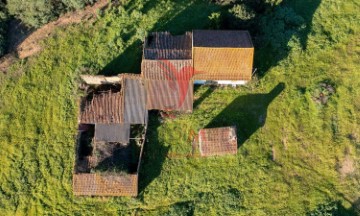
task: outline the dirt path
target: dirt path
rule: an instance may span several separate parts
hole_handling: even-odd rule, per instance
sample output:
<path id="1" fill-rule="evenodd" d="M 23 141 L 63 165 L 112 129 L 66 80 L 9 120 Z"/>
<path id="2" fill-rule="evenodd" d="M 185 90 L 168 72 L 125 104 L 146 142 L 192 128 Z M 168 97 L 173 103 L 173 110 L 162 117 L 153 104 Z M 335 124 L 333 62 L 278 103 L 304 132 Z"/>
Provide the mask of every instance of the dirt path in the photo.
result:
<path id="1" fill-rule="evenodd" d="M 32 33 L 21 43 L 17 46 L 16 50 L 19 58 L 22 59 L 33 55 L 37 53 L 42 49 L 39 45 L 38 42 L 43 39 L 49 37 L 56 28 L 60 26 L 65 26 L 71 24 L 79 23 L 83 21 L 93 19 L 97 16 L 96 12 L 104 8 L 109 4 L 109 0 L 100 0 L 92 6 L 85 7 L 84 10 L 77 11 L 68 13 L 62 16 L 57 20 L 49 23 L 38 29 Z"/>
<path id="2" fill-rule="evenodd" d="M 6 72 L 8 68 L 16 58 L 16 56 L 21 59 L 31 56 L 40 52 L 42 48 L 39 43 L 42 40 L 50 36 L 54 31 L 58 27 L 66 26 L 67 25 L 80 23 L 84 21 L 90 21 L 94 20 L 97 16 L 97 11 L 106 8 L 110 1 L 108 0 L 98 0 L 95 4 L 91 6 L 87 6 L 82 10 L 67 13 L 62 16 L 57 20 L 49 23 L 27 35 L 25 38 L 21 38 L 20 42 L 11 49 L 13 52 L 4 56 L 0 60 L 0 71 Z"/>

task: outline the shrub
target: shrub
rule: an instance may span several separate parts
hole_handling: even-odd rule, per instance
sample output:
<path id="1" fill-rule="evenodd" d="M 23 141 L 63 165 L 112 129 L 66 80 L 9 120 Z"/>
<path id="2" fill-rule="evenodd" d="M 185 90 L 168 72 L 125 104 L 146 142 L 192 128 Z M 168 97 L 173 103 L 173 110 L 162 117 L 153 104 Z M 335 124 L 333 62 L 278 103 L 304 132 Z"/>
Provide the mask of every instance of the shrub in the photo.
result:
<path id="1" fill-rule="evenodd" d="M 13 15 L 19 19 L 24 23 L 29 26 L 34 27 L 39 27 L 45 24 L 59 16 L 60 14 L 74 9 L 78 9 L 83 7 L 87 4 L 95 2 L 92 0 L 66 0 L 58 1 L 40 0 L 32 1 L 12 0 L 8 0 L 7 5 L 8 10 L 11 15 Z"/>
<path id="2" fill-rule="evenodd" d="M 304 19 L 296 13 L 292 8 L 286 7 L 277 7 L 273 12 L 265 15 L 260 19 L 259 28 L 261 36 L 261 42 L 262 46 L 269 46 L 273 52 L 273 54 L 281 54 L 290 50 L 296 43 L 289 43 L 294 36 L 299 38 L 299 33 L 302 28 L 304 23 Z"/>

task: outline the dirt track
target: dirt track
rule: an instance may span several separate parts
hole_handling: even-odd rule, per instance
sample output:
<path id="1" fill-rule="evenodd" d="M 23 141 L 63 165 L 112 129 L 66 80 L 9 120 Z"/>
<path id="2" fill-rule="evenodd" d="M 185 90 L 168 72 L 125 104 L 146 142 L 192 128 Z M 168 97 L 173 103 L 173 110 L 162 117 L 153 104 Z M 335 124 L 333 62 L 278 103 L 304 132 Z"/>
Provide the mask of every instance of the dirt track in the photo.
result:
<path id="1" fill-rule="evenodd" d="M 94 20 L 97 16 L 97 11 L 105 8 L 109 4 L 110 0 L 98 0 L 94 5 L 86 7 L 82 10 L 71 12 L 65 14 L 55 21 L 49 23 L 38 29 L 34 31 L 26 37 L 23 41 L 18 44 L 14 50 L 16 52 L 8 54 L 4 56 L 0 59 L 0 71 L 6 72 L 8 68 L 16 58 L 16 56 L 21 59 L 31 56 L 43 50 L 39 43 L 42 40 L 50 36 L 54 31 L 58 27 L 66 26 L 66 25 L 79 23 L 85 21 L 90 21 Z"/>
<path id="2" fill-rule="evenodd" d="M 109 2 L 108 0 L 100 0 L 92 6 L 86 6 L 83 10 L 68 13 L 62 16 L 57 20 L 49 23 L 38 29 L 29 35 L 23 42 L 18 45 L 16 50 L 19 58 L 22 59 L 33 55 L 43 49 L 39 46 L 38 42 L 43 39 L 51 35 L 55 28 L 61 26 L 65 26 L 70 24 L 79 23 L 85 20 L 91 20 L 95 18 L 97 10 L 101 10 L 107 6 Z"/>

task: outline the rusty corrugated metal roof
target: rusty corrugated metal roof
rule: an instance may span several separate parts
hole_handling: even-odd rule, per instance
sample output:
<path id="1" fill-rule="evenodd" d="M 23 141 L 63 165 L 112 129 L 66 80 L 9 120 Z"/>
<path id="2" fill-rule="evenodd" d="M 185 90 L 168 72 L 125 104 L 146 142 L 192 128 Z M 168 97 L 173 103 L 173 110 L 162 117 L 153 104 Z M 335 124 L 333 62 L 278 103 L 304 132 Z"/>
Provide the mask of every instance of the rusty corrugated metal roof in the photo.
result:
<path id="1" fill-rule="evenodd" d="M 147 92 L 147 99 L 146 106 L 148 110 L 155 110 L 178 111 L 193 111 L 193 81 L 178 81 L 156 80 L 152 80 L 150 79 L 145 81 Z"/>
<path id="2" fill-rule="evenodd" d="M 193 84 L 192 77 L 193 75 L 192 60 L 142 60 L 142 76 L 145 80 L 147 95 L 146 106 L 148 110 L 154 109 L 165 110 L 192 111 L 193 107 Z"/>
<path id="3" fill-rule="evenodd" d="M 138 174 L 117 175 L 113 174 L 114 175 L 98 174 L 93 173 L 89 174 L 88 173 L 84 174 L 73 174 L 73 191 L 74 195 L 79 196 L 137 196 L 138 192 Z"/>
<path id="4" fill-rule="evenodd" d="M 237 48 L 253 48 L 252 40 L 248 31 L 234 30 L 193 30 L 193 46 L 196 47 L 217 47 L 222 48 L 220 47 Z"/>
<path id="5" fill-rule="evenodd" d="M 104 124 L 117 123 L 123 123 L 123 91 L 118 92 L 106 91 L 108 92 L 103 92 L 99 94 L 94 94 L 91 101 L 86 101 L 80 115 L 80 123 L 85 124 L 93 124 L 100 123 Z"/>
<path id="6" fill-rule="evenodd" d="M 146 95 L 144 82 L 139 74 L 136 75 L 122 74 L 123 79 L 124 97 L 124 122 L 132 124 L 147 124 L 148 114 L 146 107 Z"/>
<path id="7" fill-rule="evenodd" d="M 187 31 L 184 35 L 180 35 L 174 36 L 167 32 L 152 32 L 149 36 L 145 38 L 144 49 L 144 58 L 147 59 L 191 59 L 192 47 L 192 33 Z"/>
<path id="8" fill-rule="evenodd" d="M 236 127 L 219 127 L 221 128 L 217 128 L 201 129 L 199 132 L 199 142 L 200 152 L 201 156 L 226 155 L 224 154 L 236 154 L 237 152 L 237 144 Z"/>
<path id="9" fill-rule="evenodd" d="M 112 90 L 93 95 L 92 101 L 86 101 L 80 115 L 80 123 L 87 124 L 109 124 L 114 123 L 118 124 L 122 123 L 137 124 L 146 124 L 147 122 L 146 97 L 145 86 L 140 74 L 121 74 L 119 75 L 121 82 L 121 92 L 113 92 Z"/>
<path id="10" fill-rule="evenodd" d="M 190 80 L 192 77 L 193 73 L 192 60 L 190 59 L 186 59 L 182 60 L 143 60 L 141 64 L 142 73 L 142 77 L 145 79 L 164 80 Z"/>

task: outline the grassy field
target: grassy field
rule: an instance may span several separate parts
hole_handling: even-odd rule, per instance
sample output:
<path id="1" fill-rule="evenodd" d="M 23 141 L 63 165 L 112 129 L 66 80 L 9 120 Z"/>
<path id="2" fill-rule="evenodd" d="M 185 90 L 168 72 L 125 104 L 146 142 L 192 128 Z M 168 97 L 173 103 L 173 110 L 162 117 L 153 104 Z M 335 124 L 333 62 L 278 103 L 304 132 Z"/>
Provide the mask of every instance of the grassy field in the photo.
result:
<path id="1" fill-rule="evenodd" d="M 175 34 L 196 28 L 214 28 L 214 21 L 208 18 L 213 13 L 225 14 L 229 8 L 200 0 L 188 1 L 145 1 L 135 0 L 122 6 L 117 6 L 99 14 L 99 20 L 93 24 L 74 25 L 57 31 L 51 39 L 44 41 L 44 51 L 37 56 L 16 63 L 7 74 L 0 74 L 0 215 L 204 215 L 356 215 L 354 206 L 360 202 L 360 69 L 359 4 L 356 0 L 338 1 L 331 0 L 313 1 L 285 1 L 271 12 L 256 18 L 264 28 L 251 30 L 255 40 L 256 48 L 255 66 L 258 70 L 256 77 L 249 85 L 241 87 L 196 87 L 194 112 L 160 122 L 157 116 L 152 112 L 141 170 L 140 195 L 136 198 L 107 198 L 73 197 L 72 192 L 72 175 L 74 163 L 79 91 L 77 87 L 80 74 L 116 74 L 122 72 L 140 73 L 141 42 L 148 31 L 169 30 Z M 238 129 L 238 155 L 208 158 L 187 157 L 191 151 L 190 133 L 201 128 L 235 124 Z"/>

